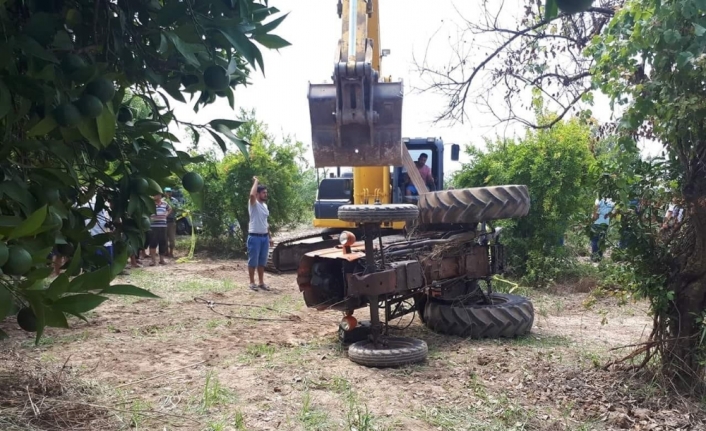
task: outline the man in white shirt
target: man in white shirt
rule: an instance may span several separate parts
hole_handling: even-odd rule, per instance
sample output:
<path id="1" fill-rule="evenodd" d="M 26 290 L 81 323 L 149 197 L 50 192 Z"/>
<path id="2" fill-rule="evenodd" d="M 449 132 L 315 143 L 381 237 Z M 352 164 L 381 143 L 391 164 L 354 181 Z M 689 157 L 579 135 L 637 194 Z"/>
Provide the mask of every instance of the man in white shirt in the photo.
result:
<path id="1" fill-rule="evenodd" d="M 109 233 L 113 230 L 110 216 L 104 207 L 96 215 L 96 222 L 90 230 L 90 233 L 92 237 L 102 234 Z M 112 240 L 108 240 L 103 244 L 108 254 L 106 258 L 111 265 L 114 256 L 113 251 L 113 244 Z M 95 205 L 95 198 L 94 196 L 86 207 L 94 211 Z M 95 253 L 99 255 L 104 255 L 103 250 L 99 249 Z M 91 219 L 86 219 L 85 222 L 86 226 L 90 225 Z M 108 206 L 110 206 L 110 202 L 108 200 Z"/>
<path id="2" fill-rule="evenodd" d="M 677 226 L 681 224 L 683 220 L 684 214 L 684 208 L 679 204 L 679 200 L 676 198 L 674 198 L 668 207 L 667 213 L 665 215 L 662 226 L 663 230 L 668 228 Z"/>
<path id="3" fill-rule="evenodd" d="M 268 194 L 267 187 L 260 184 L 257 177 L 253 177 L 253 184 L 250 192 L 248 210 L 250 219 L 247 243 L 248 257 L 248 266 L 250 282 L 250 289 L 256 291 L 259 289 L 266 290 L 271 290 L 264 282 L 264 268 L 267 263 L 269 248 L 272 242 L 270 237 L 268 221 L 269 211 L 266 203 L 268 198 Z M 254 276 L 257 270 L 259 284 L 255 284 Z"/>

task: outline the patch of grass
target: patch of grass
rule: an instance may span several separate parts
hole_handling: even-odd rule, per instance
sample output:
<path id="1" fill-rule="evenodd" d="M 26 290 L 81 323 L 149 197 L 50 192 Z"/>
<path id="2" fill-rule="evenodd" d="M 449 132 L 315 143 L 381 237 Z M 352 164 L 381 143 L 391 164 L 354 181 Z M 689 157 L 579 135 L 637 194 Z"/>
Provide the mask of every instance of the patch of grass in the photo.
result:
<path id="1" fill-rule="evenodd" d="M 206 424 L 205 431 L 230 431 L 234 430 L 239 431 L 246 431 L 244 416 L 239 410 L 236 410 L 233 418 L 228 418 L 217 421 L 211 421 Z"/>
<path id="2" fill-rule="evenodd" d="M 146 416 L 145 413 L 153 410 L 153 406 L 147 401 L 138 398 L 132 401 L 130 405 L 129 423 L 131 428 L 140 429 Z"/>
<path id="3" fill-rule="evenodd" d="M 207 372 L 204 387 L 200 404 L 200 408 L 202 412 L 206 412 L 214 407 L 224 405 L 232 401 L 234 397 L 233 393 L 228 389 L 222 386 L 216 374 L 211 370 Z"/>
<path id="4" fill-rule="evenodd" d="M 467 387 L 472 390 L 476 397 L 482 400 L 487 400 L 488 397 L 486 389 L 482 382 L 480 380 L 477 374 L 470 372 L 468 380 L 463 385 Z"/>
<path id="5" fill-rule="evenodd" d="M 140 327 L 131 329 L 131 334 L 133 337 L 140 338 L 155 337 L 160 340 L 164 340 L 169 338 L 172 333 L 185 331 L 188 326 L 184 323 L 177 323 L 177 324 L 161 326 L 158 324 L 147 325 Z"/>
<path id="6" fill-rule="evenodd" d="M 56 343 L 57 339 L 53 337 L 47 335 L 43 335 L 40 339 L 38 344 L 36 347 L 34 338 L 22 341 L 20 345 L 25 348 L 41 347 L 46 346 L 50 346 Z"/>
<path id="7" fill-rule="evenodd" d="M 380 420 L 369 411 L 368 405 L 364 403 L 361 407 L 359 399 L 353 391 L 348 391 L 347 398 L 348 407 L 346 413 L 346 426 L 348 430 L 367 431 L 391 431 L 393 428 L 380 424 Z"/>
<path id="8" fill-rule="evenodd" d="M 233 322 L 229 319 L 219 318 L 216 319 L 212 319 L 208 321 L 207 321 L 205 325 L 207 329 L 215 329 L 222 326 L 231 326 Z"/>
<path id="9" fill-rule="evenodd" d="M 328 413 L 313 406 L 311 402 L 311 398 L 309 393 L 307 390 L 304 394 L 302 402 L 302 407 L 299 413 L 298 418 L 299 422 L 303 425 L 304 429 L 308 431 L 325 431 L 331 429 Z"/>
<path id="10" fill-rule="evenodd" d="M 512 430 L 516 431 L 534 429 L 534 427 L 530 428 L 529 421 L 535 416 L 533 411 L 527 410 L 518 405 L 512 403 L 504 396 L 497 398 L 490 396 L 483 403 L 470 406 L 434 407 L 423 407 L 420 411 L 416 412 L 416 416 L 430 425 L 446 431 L 507 431 Z"/>
<path id="11" fill-rule="evenodd" d="M 90 333 L 86 330 L 84 330 L 79 332 L 79 331 L 65 335 L 57 336 L 53 336 L 55 337 L 44 335 L 40 340 L 38 346 L 39 347 L 68 344 L 76 342 L 84 341 L 89 339 Z M 35 347 L 34 339 L 26 340 L 21 343 L 21 346 L 25 348 L 30 348 Z"/>
<path id="12" fill-rule="evenodd" d="M 274 345 L 263 343 L 256 343 L 252 344 L 248 344 L 244 353 L 239 358 L 240 362 L 247 364 L 252 364 L 257 359 L 263 359 L 267 362 L 271 361 L 277 349 Z"/>
<path id="13" fill-rule="evenodd" d="M 339 394 L 349 394 L 351 391 L 351 384 L 346 378 L 335 376 L 331 379 L 324 378 L 320 380 L 316 380 L 308 378 L 304 378 L 302 382 L 307 389 L 322 390 L 330 391 Z"/>
<path id="14" fill-rule="evenodd" d="M 175 281 L 169 277 L 155 277 L 153 272 L 140 270 L 131 272 L 129 276 L 125 277 L 126 281 L 146 289 L 152 291 L 161 296 L 159 291 L 172 293 L 179 292 L 187 292 L 191 294 L 199 292 L 224 292 L 232 290 L 237 287 L 231 280 L 222 280 L 199 277 L 180 281 L 175 283 Z"/>
<path id="15" fill-rule="evenodd" d="M 597 369 L 602 367 L 604 365 L 605 359 L 602 355 L 594 351 L 584 350 L 579 352 L 579 363 L 589 363 L 592 367 Z"/>
<path id="16" fill-rule="evenodd" d="M 202 403 L 203 409 L 208 409 L 214 406 L 223 405 L 230 401 L 233 396 L 230 390 L 222 386 L 216 374 L 212 371 L 208 371 L 204 386 Z"/>
<path id="17" fill-rule="evenodd" d="M 514 338 L 506 341 L 498 341 L 502 343 L 506 342 L 516 346 L 540 348 L 565 347 L 572 345 L 573 341 L 567 337 L 555 335 L 547 336 L 538 336 L 530 334 L 526 336 Z"/>

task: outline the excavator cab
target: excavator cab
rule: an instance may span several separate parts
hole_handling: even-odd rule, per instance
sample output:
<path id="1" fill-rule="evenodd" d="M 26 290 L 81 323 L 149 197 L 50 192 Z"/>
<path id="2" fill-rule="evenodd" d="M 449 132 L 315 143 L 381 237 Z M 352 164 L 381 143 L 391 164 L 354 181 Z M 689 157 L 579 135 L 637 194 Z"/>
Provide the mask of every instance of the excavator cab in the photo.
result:
<path id="1" fill-rule="evenodd" d="M 403 145 L 401 138 L 403 90 L 402 82 L 391 82 L 381 81 L 379 75 L 380 50 L 368 36 L 369 30 L 378 33 L 376 2 L 369 0 L 338 0 L 338 14 L 342 19 L 343 31 L 334 65 L 333 84 L 310 84 L 308 94 L 312 132 L 312 146 L 315 167 L 345 166 L 401 166 Z M 369 18 L 373 28 L 368 29 Z"/>

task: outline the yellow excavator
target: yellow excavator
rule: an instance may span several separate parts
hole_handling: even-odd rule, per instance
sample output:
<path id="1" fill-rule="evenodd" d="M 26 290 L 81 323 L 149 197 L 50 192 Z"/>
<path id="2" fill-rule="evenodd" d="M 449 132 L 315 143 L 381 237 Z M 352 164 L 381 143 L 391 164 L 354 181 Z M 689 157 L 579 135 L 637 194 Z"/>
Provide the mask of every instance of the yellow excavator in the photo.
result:
<path id="1" fill-rule="evenodd" d="M 316 167 L 353 166 L 351 178 L 327 178 L 320 182 L 315 209 L 315 227 L 339 229 L 337 240 L 320 238 L 313 242 L 281 243 L 275 248 L 277 259 L 287 256 L 290 265 L 297 270 L 297 284 L 308 308 L 340 311 L 339 340 L 346 346 L 349 359 L 364 366 L 389 367 L 425 361 L 429 348 L 423 340 L 389 335 L 390 323 L 409 314 L 417 314 L 427 327 L 436 332 L 465 338 L 512 337 L 528 334 L 534 322 L 534 307 L 527 298 L 493 291 L 491 278 L 505 269 L 505 254 L 499 230 L 491 228 L 494 220 L 526 216 L 530 203 L 528 189 L 522 185 L 443 190 L 443 142 L 436 138 L 406 139 L 401 136 L 403 83 L 380 78 L 379 19 L 378 0 L 338 0 L 338 13 L 342 20 L 342 35 L 334 67 L 333 84 L 310 84 L 309 92 L 313 153 Z M 434 190 L 427 191 L 428 175 L 423 181 L 410 153 L 424 151 L 431 166 Z M 415 202 L 404 202 L 400 185 L 407 182 L 407 175 L 419 194 Z M 400 231 L 407 223 L 414 227 L 404 236 L 385 236 L 385 232 Z M 369 308 L 369 320 L 358 321 L 353 312 L 362 308 Z M 454 146 L 451 159 L 458 160 L 458 146 Z"/>
<path id="2" fill-rule="evenodd" d="M 380 25 L 378 0 L 339 0 L 337 5 L 342 24 L 342 34 L 335 59 L 332 84 L 310 84 L 308 94 L 312 132 L 312 149 L 316 168 L 335 167 L 339 169 L 339 177 L 321 179 L 314 208 L 315 214 L 314 227 L 322 229 L 308 235 L 279 239 L 271 249 L 267 269 L 278 272 L 296 270 L 303 255 L 308 252 L 333 246 L 339 243 L 334 237 L 342 231 L 356 229 L 356 223 L 338 219 L 337 212 L 342 205 L 389 204 L 404 202 L 403 177 L 406 172 L 420 191 L 427 189 L 412 162 L 412 155 L 426 154 L 437 189 L 443 188 L 444 172 L 444 142 L 439 138 L 403 138 L 401 133 L 402 123 L 403 83 L 380 77 L 381 60 L 387 53 L 380 50 Z M 384 222 L 381 227 L 388 233 L 403 232 L 405 221 Z M 352 175 L 340 176 L 340 166 L 352 167 Z M 451 159 L 458 160 L 459 146 L 453 144 Z"/>

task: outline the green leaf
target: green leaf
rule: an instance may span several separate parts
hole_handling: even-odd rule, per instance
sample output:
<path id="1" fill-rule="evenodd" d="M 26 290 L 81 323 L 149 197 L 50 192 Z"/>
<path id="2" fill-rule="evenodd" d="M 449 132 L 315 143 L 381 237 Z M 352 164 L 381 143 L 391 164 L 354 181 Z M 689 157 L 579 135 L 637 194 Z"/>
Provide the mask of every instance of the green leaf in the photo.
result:
<path id="1" fill-rule="evenodd" d="M 68 291 L 70 281 L 66 273 L 61 273 L 57 278 L 52 281 L 46 292 L 47 298 L 54 299 L 59 297 Z"/>
<path id="2" fill-rule="evenodd" d="M 215 130 L 225 135 L 230 141 L 234 143 L 243 154 L 247 157 L 248 153 L 247 142 L 239 138 L 231 132 L 229 128 L 223 124 L 216 124 Z"/>
<path id="3" fill-rule="evenodd" d="M 226 127 L 231 130 L 235 130 L 239 128 L 244 122 L 240 121 L 221 119 L 217 119 L 209 122 L 210 125 L 215 129 L 217 126 L 222 125 Z"/>
<path id="4" fill-rule="evenodd" d="M 228 100 L 230 108 L 232 109 L 235 109 L 235 101 L 234 94 L 232 88 L 228 87 L 227 87 L 225 91 L 226 91 L 226 96 Z"/>
<path id="5" fill-rule="evenodd" d="M 107 147 L 111 143 L 115 136 L 116 128 L 116 118 L 113 112 L 110 104 L 105 105 L 101 115 L 96 118 L 96 122 L 99 140 L 103 147 Z"/>
<path id="6" fill-rule="evenodd" d="M 10 92 L 4 82 L 0 81 L 0 119 L 6 116 L 10 111 L 12 107 L 12 97 Z"/>
<path id="7" fill-rule="evenodd" d="M 112 265 L 111 266 L 111 274 L 113 278 L 114 278 L 123 271 L 127 264 L 128 259 L 127 248 L 128 247 L 124 247 L 118 254 L 114 256 Z"/>
<path id="8" fill-rule="evenodd" d="M 0 321 L 2 321 L 5 317 L 9 315 L 13 308 L 13 304 L 14 300 L 13 296 L 6 286 L 0 284 Z"/>
<path id="9" fill-rule="evenodd" d="M 42 45 L 34 39 L 30 37 L 24 35 L 19 37 L 17 43 L 20 48 L 24 51 L 26 55 L 34 57 L 54 63 L 59 63 L 59 61 L 55 55 L 49 51 L 42 47 Z"/>
<path id="10" fill-rule="evenodd" d="M 75 251 L 65 272 L 68 276 L 72 276 L 76 274 L 78 269 L 80 268 L 81 260 L 81 244 L 78 244 Z"/>
<path id="11" fill-rule="evenodd" d="M 35 338 L 35 345 L 38 345 L 40 339 L 43 334 L 46 325 L 45 316 L 45 308 L 43 304 L 43 292 L 39 291 L 25 291 L 25 298 L 29 303 L 35 315 L 36 319 L 36 324 L 37 330 Z"/>
<path id="12" fill-rule="evenodd" d="M 198 60 L 194 54 L 202 50 L 200 45 L 192 44 L 188 43 L 184 41 L 171 31 L 165 31 L 164 33 L 169 40 L 173 43 L 175 47 L 188 63 L 196 67 L 201 66 Z"/>
<path id="13" fill-rule="evenodd" d="M 53 309 L 72 314 L 81 314 L 93 310 L 109 298 L 89 293 L 82 293 L 62 297 L 54 302 L 52 306 Z"/>
<path id="14" fill-rule="evenodd" d="M 45 267 L 39 268 L 33 270 L 25 276 L 29 280 L 43 280 L 50 276 L 53 270 L 51 267 Z M 35 264 L 42 262 L 37 262 L 37 260 L 46 261 L 46 256 L 51 252 L 52 248 L 49 248 L 46 253 L 40 252 L 33 256 L 33 260 Z"/>
<path id="15" fill-rule="evenodd" d="M 260 35 L 254 35 L 253 38 L 259 43 L 265 47 L 269 49 L 273 49 L 277 50 L 291 45 L 292 44 L 279 36 L 275 35 L 267 34 L 262 34 Z"/>
<path id="16" fill-rule="evenodd" d="M 59 129 L 63 139 L 65 143 L 70 143 L 84 139 L 83 136 L 78 128 L 70 128 L 60 127 Z"/>
<path id="17" fill-rule="evenodd" d="M 71 280 L 68 291 L 73 293 L 78 292 L 85 292 L 85 291 L 102 289 L 110 285 L 112 278 L 111 266 L 107 265 L 93 271 L 84 273 L 77 277 Z"/>
<path id="18" fill-rule="evenodd" d="M 46 135 L 57 127 L 57 123 L 53 116 L 49 115 L 43 119 L 31 128 L 27 133 L 28 136 L 33 136 Z"/>
<path id="19" fill-rule="evenodd" d="M 259 51 L 255 45 L 250 40 L 247 36 L 240 32 L 234 27 L 219 27 L 218 29 L 225 37 L 228 41 L 251 65 L 255 66 L 255 51 Z"/>
<path id="20" fill-rule="evenodd" d="M 555 0 L 546 0 L 545 7 L 545 13 L 544 20 L 548 22 L 552 20 L 558 16 L 558 8 L 557 1 Z"/>
<path id="21" fill-rule="evenodd" d="M 98 149 L 102 149 L 102 146 L 97 125 L 97 121 L 92 119 L 84 119 L 78 124 L 78 129 L 83 137 L 88 140 L 91 145 Z"/>
<path id="22" fill-rule="evenodd" d="M 131 285 L 112 285 L 100 291 L 100 294 L 128 295 L 132 296 L 136 296 L 150 298 L 158 298 L 160 297 L 147 290 Z"/>
<path id="23" fill-rule="evenodd" d="M 0 340 L 4 340 L 9 338 L 8 334 L 4 331 L 1 328 L 0 331 Z"/>
<path id="24" fill-rule="evenodd" d="M 288 13 L 270 22 L 258 27 L 254 30 L 253 35 L 257 34 L 262 35 L 270 32 L 278 27 L 288 15 Z M 556 1 L 552 0 L 550 1 Z"/>
<path id="25" fill-rule="evenodd" d="M 224 140 L 217 134 L 213 131 L 212 130 L 208 130 L 208 131 L 219 146 L 224 153 L 228 152 L 227 151 L 227 146 Z"/>
<path id="26" fill-rule="evenodd" d="M 694 57 L 694 56 L 691 52 L 685 51 L 686 52 L 681 52 L 677 57 L 677 67 L 682 68 L 693 61 Z"/>
<path id="27" fill-rule="evenodd" d="M 669 30 L 664 31 L 663 36 L 665 42 L 669 44 L 673 44 L 681 39 L 681 37 L 680 33 L 676 30 L 672 29 L 667 29 Z"/>
<path id="28" fill-rule="evenodd" d="M 165 127 L 163 123 L 157 121 L 147 120 L 140 120 L 135 122 L 134 126 L 142 132 L 153 133 L 164 129 Z"/>
<path id="29" fill-rule="evenodd" d="M 62 311 L 55 309 L 51 307 L 45 307 L 44 311 L 45 317 L 45 322 L 46 326 L 69 329 L 69 326 L 66 317 Z"/>
<path id="30" fill-rule="evenodd" d="M 12 231 L 8 237 L 8 240 L 29 236 L 31 236 L 40 229 L 48 213 L 48 207 L 45 205 L 33 213 L 16 228 Z"/>
<path id="31" fill-rule="evenodd" d="M 171 80 L 161 87 L 172 97 L 172 98 L 183 103 L 186 103 L 186 100 L 180 90 L 180 84 L 179 80 Z"/>
<path id="32" fill-rule="evenodd" d="M 706 32 L 706 28 L 696 23 L 693 23 L 694 28 L 695 32 L 695 35 L 699 37 L 704 35 Z"/>

